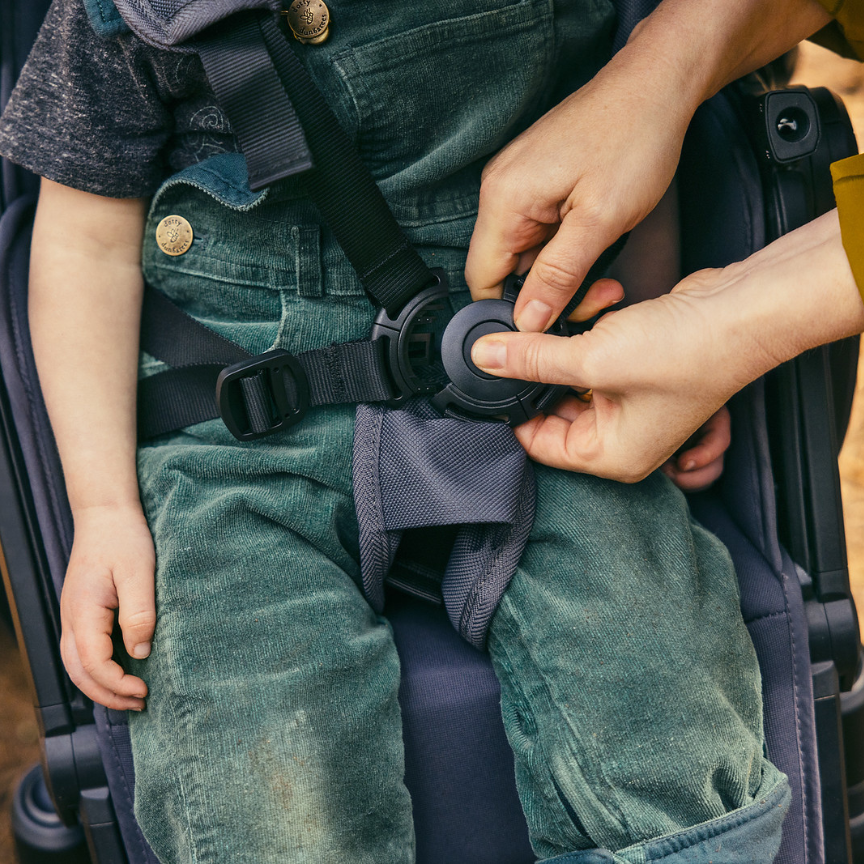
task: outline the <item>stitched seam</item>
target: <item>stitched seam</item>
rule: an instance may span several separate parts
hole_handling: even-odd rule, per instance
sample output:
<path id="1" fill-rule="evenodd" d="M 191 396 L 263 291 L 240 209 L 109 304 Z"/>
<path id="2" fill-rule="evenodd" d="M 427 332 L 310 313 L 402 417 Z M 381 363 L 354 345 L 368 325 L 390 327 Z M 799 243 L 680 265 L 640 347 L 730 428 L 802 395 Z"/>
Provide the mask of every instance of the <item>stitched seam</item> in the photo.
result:
<path id="1" fill-rule="evenodd" d="M 789 637 L 792 650 L 792 680 L 795 709 L 796 734 L 799 747 L 795 750 L 798 755 L 798 768 L 801 785 L 802 807 L 802 815 L 805 838 L 809 836 L 808 814 L 809 810 L 809 795 L 804 775 L 804 768 L 801 756 L 801 746 L 802 735 L 800 713 L 800 703 L 798 679 L 798 667 L 794 629 L 794 623 L 789 606 L 787 590 L 788 580 L 785 576 L 781 574 L 781 584 L 783 588 L 784 604 L 789 616 Z M 806 859 L 808 846 L 805 841 L 804 853 Z"/>
<path id="2" fill-rule="evenodd" d="M 364 272 L 361 276 L 362 280 L 368 278 L 379 270 L 395 257 L 409 247 L 409 244 L 407 240 L 403 240 L 395 251 L 376 264 L 370 269 Z"/>
<path id="3" fill-rule="evenodd" d="M 750 625 L 762 621 L 780 617 L 785 617 L 789 614 L 786 610 L 769 613 L 767 613 L 745 621 L 745 624 Z"/>
<path id="4" fill-rule="evenodd" d="M 169 180 L 161 186 L 154 196 L 148 216 L 152 216 L 158 203 L 168 190 L 179 185 L 188 185 L 201 191 L 221 204 L 239 212 L 247 212 L 255 207 L 268 196 L 269 188 L 264 190 L 260 193 L 252 193 L 258 197 L 247 203 L 240 205 L 228 203 L 220 198 L 216 192 L 203 184 L 187 177 L 175 178 Z M 218 180 L 225 188 L 237 192 L 244 192 L 246 191 L 229 183 L 220 175 L 211 169 L 202 168 L 199 163 L 198 170 Z"/>
<path id="5" fill-rule="evenodd" d="M 333 390 L 333 397 L 335 401 L 341 403 L 346 401 L 346 388 L 342 373 L 342 366 L 341 359 L 338 355 L 338 349 L 336 345 L 328 347 L 324 351 L 324 358 L 326 367 L 330 377 Z"/>
<path id="6" fill-rule="evenodd" d="M 684 846 L 667 851 L 657 856 L 651 854 L 647 861 L 658 861 L 712 839 L 727 830 L 745 825 L 767 814 L 768 810 L 757 809 L 755 803 L 745 808 L 753 812 L 733 813 L 721 818 L 709 828 L 710 833 L 703 837 L 698 838 Z M 763 804 L 782 795 L 782 784 L 775 787 L 765 798 Z M 665 841 L 670 841 L 686 832 L 661 839 Z M 771 807 L 775 806 L 772 802 Z"/>
<path id="7" fill-rule="evenodd" d="M 478 607 L 483 610 L 490 593 L 496 589 L 495 581 L 500 574 L 500 567 L 506 551 L 505 544 L 512 541 L 515 535 L 523 538 L 522 549 L 526 547 L 533 523 L 533 507 L 536 501 L 536 489 L 534 477 L 525 475 L 531 471 L 530 463 L 526 462 L 521 480 L 522 484 L 529 483 L 530 487 L 522 492 L 514 526 L 502 532 L 497 545 L 498 551 L 482 576 L 476 580 L 469 593 L 460 624 L 460 632 L 466 640 L 476 644 L 469 636 L 478 613 Z M 482 636 L 482 643 L 475 646 L 483 650 L 488 637 L 488 632 L 492 618 L 512 578 L 512 572 L 505 585 L 501 588 L 496 606 L 490 615 Z M 524 521 L 526 509 L 530 509 L 529 523 L 525 526 Z"/>
<path id="8" fill-rule="evenodd" d="M 177 785 L 184 809 L 189 842 L 189 847 L 192 857 L 195 862 L 199 862 L 191 816 L 191 809 L 189 805 L 183 778 L 180 771 L 176 771 Z M 173 699 L 169 697 L 168 702 L 173 722 L 171 727 L 175 730 L 179 730 L 177 714 Z M 188 727 L 184 724 L 185 731 L 188 738 Z"/>

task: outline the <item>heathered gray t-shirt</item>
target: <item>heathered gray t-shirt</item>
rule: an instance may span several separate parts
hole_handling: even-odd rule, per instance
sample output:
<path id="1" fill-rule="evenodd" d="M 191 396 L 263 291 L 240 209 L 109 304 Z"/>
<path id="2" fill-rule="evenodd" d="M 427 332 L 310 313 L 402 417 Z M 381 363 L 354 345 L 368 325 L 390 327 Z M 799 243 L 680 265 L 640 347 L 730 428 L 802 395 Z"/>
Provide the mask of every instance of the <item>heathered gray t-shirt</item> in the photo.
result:
<path id="1" fill-rule="evenodd" d="M 37 174 L 67 186 L 111 197 L 143 197 L 151 195 L 168 175 L 219 153 L 237 151 L 237 144 L 209 86 L 198 56 L 152 49 L 131 33 L 102 38 L 92 30 L 82 0 L 54 0 L 35 44 L 0 121 L 0 154 Z"/>

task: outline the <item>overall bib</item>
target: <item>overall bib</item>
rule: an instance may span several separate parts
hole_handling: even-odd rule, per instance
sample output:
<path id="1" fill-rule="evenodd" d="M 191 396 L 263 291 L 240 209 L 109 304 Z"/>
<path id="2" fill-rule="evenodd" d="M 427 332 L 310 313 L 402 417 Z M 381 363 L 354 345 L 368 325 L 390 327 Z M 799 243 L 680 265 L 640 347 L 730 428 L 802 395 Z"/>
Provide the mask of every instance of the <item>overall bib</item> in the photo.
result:
<path id="1" fill-rule="evenodd" d="M 240 445 L 218 420 L 150 441 L 138 448 L 141 495 L 157 548 L 157 626 L 150 659 L 131 663 L 151 688 L 146 711 L 129 719 L 136 772 L 136 813 L 148 840 L 162 862 L 411 864 L 414 860 L 411 803 L 405 786 L 398 700 L 399 662 L 388 623 L 363 599 L 352 483 L 353 405 L 312 409 L 302 423 L 282 434 Z M 518 788 L 537 856 L 564 861 L 771 861 L 789 796 L 785 778 L 764 757 L 758 663 L 740 613 L 734 572 L 726 548 L 691 520 L 684 496 L 659 472 L 633 487 L 537 466 L 537 512 L 527 548 L 491 624 L 488 647 L 501 684 L 504 726 L 515 755 Z M 446 269 L 456 307 L 470 302 L 462 271 L 476 213 L 481 169 L 487 158 L 595 72 L 609 56 L 614 16 L 606 0 L 431 0 L 425 3 L 331 2 L 334 37 L 302 54 L 304 62 L 374 175 L 407 236 L 430 266 Z M 154 197 L 144 241 L 144 276 L 190 314 L 255 354 L 278 346 L 294 353 L 367 336 L 375 312 L 339 247 L 291 179 L 254 195 L 248 188 L 242 155 L 224 153 L 175 174 Z M 186 254 L 169 257 L 155 243 L 156 224 L 173 213 L 189 220 L 196 238 Z M 140 374 L 153 374 L 161 365 L 144 355 Z"/>

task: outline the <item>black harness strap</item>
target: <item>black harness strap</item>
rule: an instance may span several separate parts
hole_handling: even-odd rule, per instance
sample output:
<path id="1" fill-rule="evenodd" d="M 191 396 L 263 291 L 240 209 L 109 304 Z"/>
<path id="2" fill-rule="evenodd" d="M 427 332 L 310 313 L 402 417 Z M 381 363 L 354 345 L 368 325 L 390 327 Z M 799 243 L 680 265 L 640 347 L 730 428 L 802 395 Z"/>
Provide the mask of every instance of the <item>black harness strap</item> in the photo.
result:
<path id="1" fill-rule="evenodd" d="M 240 142 L 247 163 L 252 190 L 299 173 L 302 187 L 336 238 L 374 303 L 395 320 L 405 305 L 438 279 L 408 242 L 368 169 L 269 12 L 251 11 L 231 16 L 198 38 L 196 46 L 215 94 Z M 256 437 L 297 421 L 310 405 L 388 401 L 396 395 L 383 339 L 345 343 L 299 354 L 289 362 L 280 350 L 256 357 L 198 322 L 148 285 L 143 306 L 141 348 L 174 368 L 139 381 L 138 429 L 141 440 L 221 416 L 235 435 Z M 624 237 L 601 256 L 565 311 L 573 309 L 623 245 Z M 245 371 L 231 378 L 233 364 L 243 364 Z M 230 393 L 214 399 L 217 386 Z"/>
<path id="2" fill-rule="evenodd" d="M 202 422 L 219 416 L 214 394 L 218 377 L 225 364 L 204 364 L 165 371 L 139 380 L 137 394 L 137 432 L 139 442 L 144 440 Z"/>
<path id="3" fill-rule="evenodd" d="M 433 274 L 407 240 L 367 167 L 269 12 L 252 11 L 234 15 L 207 31 L 196 43 L 216 95 L 242 145 L 243 152 L 265 155 L 279 129 L 268 114 L 298 117 L 315 166 L 302 176 L 303 188 L 338 241 L 374 303 L 393 317 L 423 288 L 434 281 Z M 250 166 L 250 186 L 254 190 L 287 174 L 256 164 L 255 174 Z M 257 74 L 263 69 L 267 96 L 262 96 Z M 271 82 L 275 75 L 282 84 L 277 93 Z"/>
<path id="4" fill-rule="evenodd" d="M 245 349 L 203 325 L 176 305 L 162 292 L 146 284 L 142 304 L 141 346 L 148 354 L 176 368 L 208 364 L 228 365 L 248 359 L 251 355 Z"/>
<path id="5" fill-rule="evenodd" d="M 254 356 L 235 343 L 219 335 L 184 312 L 156 289 L 146 286 L 143 309 L 142 344 L 147 352 L 174 368 L 142 379 L 138 386 L 138 433 L 141 440 L 221 416 L 214 396 L 218 379 L 225 367 L 251 360 Z M 291 405 L 300 409 L 304 397 L 308 406 L 349 403 L 386 401 L 394 396 L 385 356 L 385 344 L 380 341 L 358 341 L 339 344 L 302 353 L 294 357 L 308 380 L 308 395 L 302 396 L 291 376 L 285 373 L 280 383 Z M 261 373 L 241 378 L 239 382 L 248 429 L 252 433 L 265 433 L 274 423 L 274 399 L 267 376 Z"/>
<path id="6" fill-rule="evenodd" d="M 251 190 L 256 190 L 274 182 L 310 169 L 313 161 L 301 124 L 290 100 L 286 98 L 282 83 L 261 41 L 261 35 L 254 19 L 236 15 L 230 28 L 225 28 L 220 39 L 202 39 L 196 46 L 207 76 L 220 105 L 228 117 L 246 158 Z"/>

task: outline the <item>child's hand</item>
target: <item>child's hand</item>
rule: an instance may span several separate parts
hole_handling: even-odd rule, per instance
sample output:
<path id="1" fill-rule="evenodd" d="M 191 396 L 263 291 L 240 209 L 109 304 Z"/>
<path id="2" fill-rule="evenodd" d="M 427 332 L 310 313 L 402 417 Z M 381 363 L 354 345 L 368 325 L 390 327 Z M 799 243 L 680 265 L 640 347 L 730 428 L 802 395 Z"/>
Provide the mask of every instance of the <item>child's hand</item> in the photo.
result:
<path id="1" fill-rule="evenodd" d="M 680 448 L 678 452 L 660 468 L 679 488 L 686 492 L 694 492 L 706 489 L 718 479 L 722 473 L 724 465 L 724 455 L 731 442 L 731 421 L 728 408 L 724 406 L 715 414 Z"/>
<path id="2" fill-rule="evenodd" d="M 70 679 L 92 700 L 116 710 L 143 710 L 147 687 L 141 679 L 126 673 L 113 659 L 112 635 L 116 609 L 126 648 L 131 656 L 141 658 L 148 656 L 155 623 L 154 580 L 155 556 L 153 541 L 139 505 L 90 507 L 75 512 L 75 538 L 61 598 L 61 653 Z"/>

